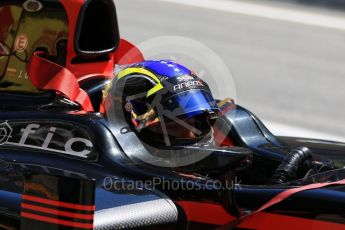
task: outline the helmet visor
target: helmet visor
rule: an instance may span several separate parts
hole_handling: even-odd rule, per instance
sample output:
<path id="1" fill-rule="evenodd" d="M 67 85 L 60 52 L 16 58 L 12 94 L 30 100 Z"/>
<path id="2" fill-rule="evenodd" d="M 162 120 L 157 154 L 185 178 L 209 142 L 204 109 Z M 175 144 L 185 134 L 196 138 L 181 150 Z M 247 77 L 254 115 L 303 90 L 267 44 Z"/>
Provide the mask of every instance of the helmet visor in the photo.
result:
<path id="1" fill-rule="evenodd" d="M 179 93 L 165 99 L 161 102 L 163 109 L 163 115 L 167 116 L 182 117 L 190 117 L 201 114 L 205 113 L 211 116 L 210 118 L 215 118 L 219 111 L 219 109 L 216 102 L 209 91 L 196 89 L 195 90 L 191 90 Z"/>

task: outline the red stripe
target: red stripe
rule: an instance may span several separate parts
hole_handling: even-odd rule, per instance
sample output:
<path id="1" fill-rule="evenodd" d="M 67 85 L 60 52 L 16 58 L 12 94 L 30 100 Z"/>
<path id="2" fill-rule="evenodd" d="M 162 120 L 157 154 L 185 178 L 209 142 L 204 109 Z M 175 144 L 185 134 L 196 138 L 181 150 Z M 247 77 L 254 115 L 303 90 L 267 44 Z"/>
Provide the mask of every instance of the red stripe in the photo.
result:
<path id="1" fill-rule="evenodd" d="M 266 203 L 263 205 L 257 210 L 248 215 L 244 216 L 239 219 L 238 219 L 227 224 L 230 225 L 236 222 L 243 222 L 247 223 L 248 218 L 249 219 L 253 219 L 253 216 L 258 216 L 262 212 L 276 204 L 288 199 L 291 196 L 297 193 L 309 190 L 317 189 L 329 186 L 336 185 L 345 185 L 345 179 L 342 180 L 330 182 L 326 182 L 310 184 L 295 188 L 288 189 L 278 194 L 272 198 Z M 319 229 L 325 229 L 323 228 L 316 228 Z M 344 228 L 345 230 L 345 226 L 343 224 Z"/>
<path id="2" fill-rule="evenodd" d="M 21 207 L 26 209 L 30 209 L 36 211 L 52 214 L 60 216 L 62 216 L 74 218 L 89 220 L 93 220 L 94 217 L 93 214 L 81 214 L 69 212 L 63 211 L 58 210 L 49 208 L 41 207 L 24 203 L 22 203 Z"/>
<path id="3" fill-rule="evenodd" d="M 84 205 L 69 203 L 58 201 L 42 198 L 37 197 L 23 194 L 22 197 L 23 200 L 26 200 L 35 202 L 42 203 L 50 205 L 62 207 L 78 210 L 90 211 L 94 211 L 95 209 L 95 205 Z"/>
<path id="4" fill-rule="evenodd" d="M 217 204 L 212 204 L 199 202 L 189 201 L 177 201 L 176 203 L 182 207 L 186 214 L 189 221 L 194 222 L 204 223 L 216 225 L 223 225 L 227 223 L 236 219 L 236 218 L 228 213 L 221 205 Z"/>
<path id="5" fill-rule="evenodd" d="M 300 187 L 289 189 L 286 190 L 278 194 L 262 206 L 256 211 L 254 212 L 258 212 L 263 211 L 272 206 L 285 200 L 291 196 L 297 193 L 302 192 L 308 190 L 317 189 L 329 186 L 336 185 L 345 185 L 345 179 L 342 180 L 331 182 L 317 183 L 305 185 Z"/>
<path id="6" fill-rule="evenodd" d="M 26 218 L 50 223 L 55 224 L 67 226 L 72 227 L 82 228 L 87 229 L 93 229 L 93 224 L 83 223 L 76 222 L 70 221 L 62 220 L 55 218 L 47 217 L 29 213 L 25 212 L 21 212 L 21 216 Z"/>

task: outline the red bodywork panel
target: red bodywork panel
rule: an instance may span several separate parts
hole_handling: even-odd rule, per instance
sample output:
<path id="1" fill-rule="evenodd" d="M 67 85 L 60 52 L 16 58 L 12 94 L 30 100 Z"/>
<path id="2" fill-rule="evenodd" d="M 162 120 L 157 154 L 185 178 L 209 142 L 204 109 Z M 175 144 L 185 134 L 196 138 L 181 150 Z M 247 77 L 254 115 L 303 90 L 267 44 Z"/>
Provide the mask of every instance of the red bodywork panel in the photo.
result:
<path id="1" fill-rule="evenodd" d="M 121 39 L 119 45 L 117 49 L 114 53 L 109 54 L 111 58 L 106 62 L 94 62 L 79 64 L 70 64 L 66 67 L 70 69 L 70 71 L 77 77 L 78 81 L 82 81 L 91 78 L 95 76 L 102 76 L 112 78 L 115 64 L 122 65 L 135 63 L 144 61 L 144 57 L 140 50 L 134 45 L 125 39 Z"/>
<path id="2" fill-rule="evenodd" d="M 74 48 L 75 33 L 77 26 L 79 13 L 82 7 L 85 2 L 84 0 L 60 0 L 66 10 L 68 16 L 69 30 L 70 31 L 68 40 L 67 51 L 67 57 L 66 68 L 72 72 L 76 77 L 79 81 L 94 76 L 98 76 L 113 77 L 114 64 L 128 64 L 145 60 L 143 56 L 139 49 L 129 42 L 123 39 L 121 39 L 119 46 L 115 52 L 109 54 L 109 61 L 98 62 L 94 62 L 79 64 L 72 64 L 72 61 L 77 55 Z M 132 55 L 127 55 L 125 59 L 121 58 L 130 51 Z"/>
<path id="3" fill-rule="evenodd" d="M 62 94 L 71 100 L 80 104 L 85 111 L 93 111 L 91 102 L 87 93 L 79 88 L 79 83 L 85 80 L 96 77 L 99 78 L 112 78 L 114 70 L 115 64 L 129 64 L 145 60 L 139 49 L 129 42 L 123 39 L 121 39 L 117 48 L 112 52 L 107 53 L 108 57 L 107 60 L 97 61 L 91 58 L 90 61 L 84 61 L 80 63 L 73 63 L 73 59 L 79 57 L 74 48 L 76 30 L 77 30 L 79 14 L 84 3 L 86 2 L 83 0 L 60 0 L 67 13 L 69 29 L 70 32 L 67 43 L 66 66 L 62 67 L 43 58 L 45 55 L 34 54 L 31 59 L 27 67 L 29 76 L 33 84 L 39 89 L 52 90 Z M 41 74 L 43 70 L 45 74 Z"/>
<path id="4" fill-rule="evenodd" d="M 236 217 L 235 217 L 231 215 L 219 204 L 212 204 L 203 202 L 187 201 L 178 201 L 177 204 L 182 207 L 185 212 L 188 219 L 188 221 L 193 222 L 209 224 L 216 225 L 224 225 L 232 221 L 236 220 Z"/>

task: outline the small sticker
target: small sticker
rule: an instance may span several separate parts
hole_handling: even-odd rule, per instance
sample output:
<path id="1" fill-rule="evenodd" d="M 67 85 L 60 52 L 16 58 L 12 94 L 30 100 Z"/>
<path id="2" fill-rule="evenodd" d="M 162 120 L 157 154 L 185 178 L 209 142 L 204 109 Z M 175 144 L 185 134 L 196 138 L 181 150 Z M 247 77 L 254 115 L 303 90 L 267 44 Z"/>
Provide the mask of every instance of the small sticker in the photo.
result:
<path id="1" fill-rule="evenodd" d="M 11 126 L 8 123 L 8 121 L 6 121 L 0 124 L 0 145 L 6 144 L 8 140 L 11 136 L 13 130 Z"/>
<path id="2" fill-rule="evenodd" d="M 42 3 L 36 0 L 27 0 L 27 1 L 23 3 L 23 8 L 28 12 L 37 12 L 43 9 L 43 7 Z"/>
<path id="3" fill-rule="evenodd" d="M 195 79 L 192 77 L 194 76 L 188 75 L 182 75 L 184 76 L 177 77 L 178 81 L 182 82 L 180 81 L 187 81 Z"/>
<path id="4" fill-rule="evenodd" d="M 131 112 L 133 109 L 133 105 L 129 102 L 128 101 L 125 105 L 125 108 L 127 112 Z"/>
<path id="5" fill-rule="evenodd" d="M 21 34 L 17 36 L 15 42 L 15 51 L 20 53 L 25 51 L 28 45 L 28 38 L 26 34 Z"/>
<path id="6" fill-rule="evenodd" d="M 20 70 L 20 72 L 18 76 L 18 79 L 22 78 L 22 72 L 24 71 Z"/>
<path id="7" fill-rule="evenodd" d="M 194 80 L 196 81 L 189 81 L 174 85 L 173 90 L 174 88 L 174 91 L 178 90 L 187 89 L 191 89 L 200 88 L 200 89 L 205 86 L 204 85 L 203 82 L 199 80 Z"/>
<path id="8" fill-rule="evenodd" d="M 17 69 L 9 68 L 7 68 L 7 76 L 10 77 L 15 77 L 17 74 Z"/>

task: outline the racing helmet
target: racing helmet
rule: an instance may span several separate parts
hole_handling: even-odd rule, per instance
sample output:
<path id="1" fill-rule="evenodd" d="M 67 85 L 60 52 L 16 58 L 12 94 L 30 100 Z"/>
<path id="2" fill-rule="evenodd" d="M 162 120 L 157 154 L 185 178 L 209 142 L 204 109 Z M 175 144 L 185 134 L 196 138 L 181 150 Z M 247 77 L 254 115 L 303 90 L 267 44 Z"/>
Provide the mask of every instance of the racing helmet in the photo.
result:
<path id="1" fill-rule="evenodd" d="M 193 144 L 205 139 L 206 136 L 211 136 L 212 128 L 212 122 L 218 117 L 219 109 L 208 85 L 193 72 L 185 67 L 172 61 L 166 60 L 150 60 L 127 66 L 117 71 L 115 81 L 111 84 L 122 85 L 119 88 L 123 92 L 121 96 L 123 109 L 126 120 L 132 125 L 142 138 L 149 142 L 165 143 L 169 145 L 174 144 Z"/>

